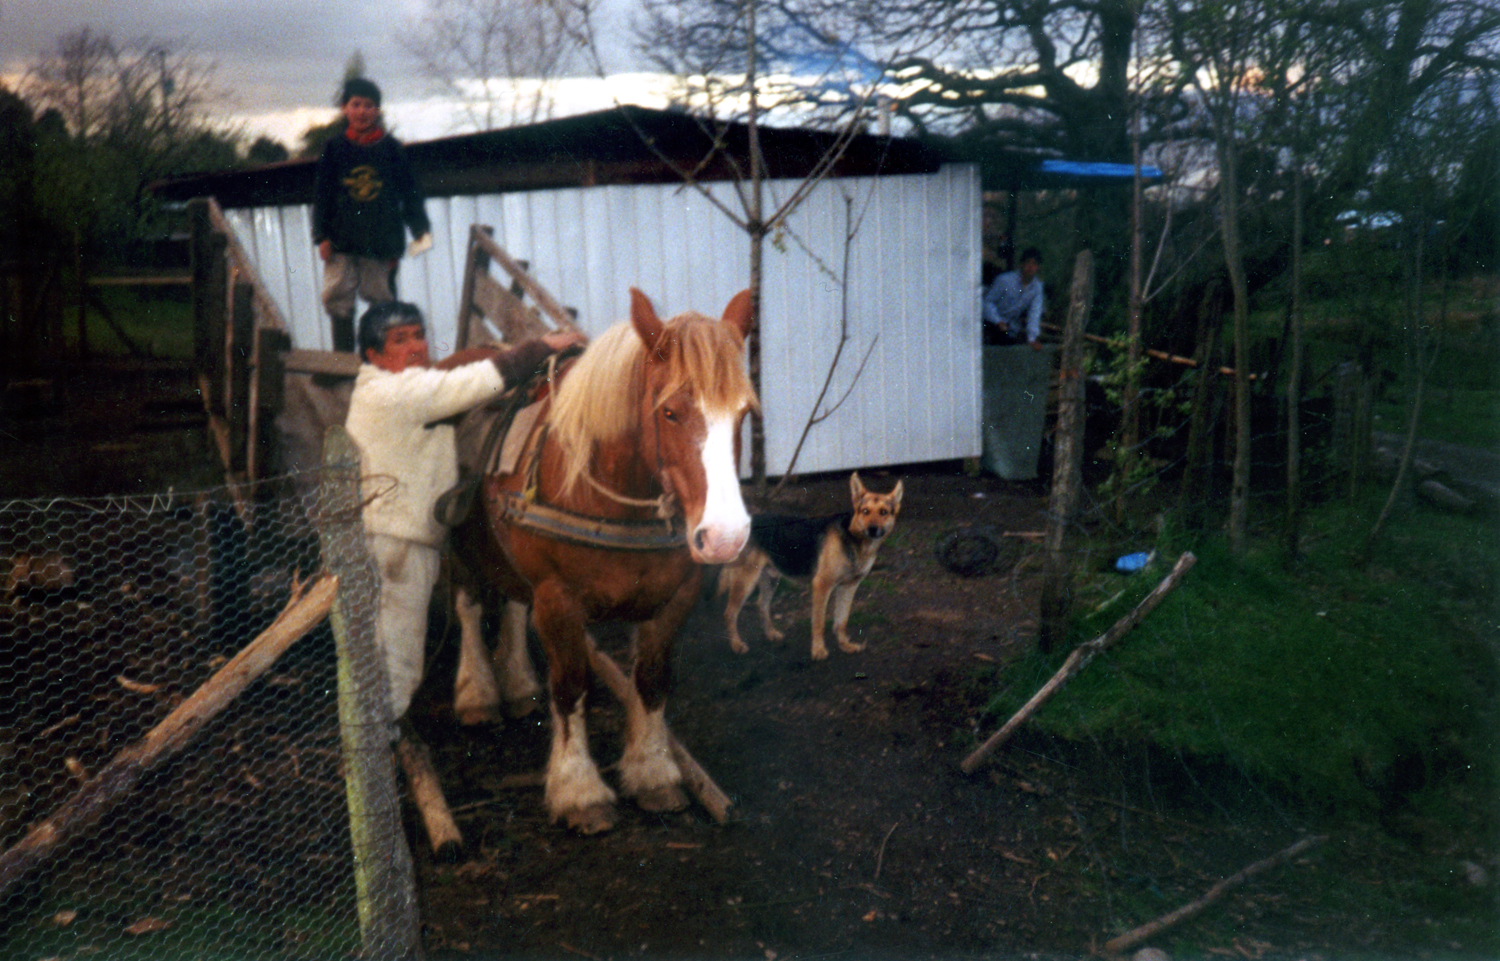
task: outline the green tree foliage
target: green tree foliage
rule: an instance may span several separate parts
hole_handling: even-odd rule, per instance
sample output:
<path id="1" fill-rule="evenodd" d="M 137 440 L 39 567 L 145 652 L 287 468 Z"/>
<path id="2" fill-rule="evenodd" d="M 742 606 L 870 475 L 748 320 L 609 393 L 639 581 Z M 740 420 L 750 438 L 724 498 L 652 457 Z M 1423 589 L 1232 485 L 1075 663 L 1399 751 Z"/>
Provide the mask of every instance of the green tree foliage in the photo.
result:
<path id="1" fill-rule="evenodd" d="M 106 34 L 86 26 L 61 38 L 29 68 L 15 100 L 8 102 L 6 129 L 22 130 L 30 120 L 30 210 L 37 226 L 32 253 L 68 254 L 79 243 L 88 259 L 129 259 L 141 238 L 152 231 L 159 213 L 147 187 L 153 181 L 183 173 L 232 167 L 242 163 L 236 137 L 215 120 L 214 111 L 223 98 L 211 82 L 211 72 L 167 42 L 144 40 L 121 46 Z M 20 217 L 18 196 L 10 192 L 4 196 L 8 217 Z"/>
<path id="2" fill-rule="evenodd" d="M 253 165 L 262 165 L 283 162 L 290 158 L 290 153 L 284 145 L 266 136 L 260 136 L 247 148 L 245 158 L 247 162 Z"/>

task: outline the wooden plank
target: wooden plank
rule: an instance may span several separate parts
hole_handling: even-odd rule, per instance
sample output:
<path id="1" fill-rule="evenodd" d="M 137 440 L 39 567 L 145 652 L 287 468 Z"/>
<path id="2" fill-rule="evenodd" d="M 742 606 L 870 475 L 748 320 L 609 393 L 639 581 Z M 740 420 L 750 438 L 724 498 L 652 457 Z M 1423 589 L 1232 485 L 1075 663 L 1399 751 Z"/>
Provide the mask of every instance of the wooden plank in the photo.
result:
<path id="1" fill-rule="evenodd" d="M 225 237 L 228 255 L 241 279 L 257 290 L 268 323 L 284 328 L 285 324 L 278 307 L 266 292 L 266 288 L 257 273 L 252 261 L 240 243 L 235 232 L 215 200 L 209 197 L 207 211 L 208 218 L 214 229 Z"/>
<path id="2" fill-rule="evenodd" d="M 357 374 L 360 364 L 359 358 L 346 352 L 298 349 L 282 351 L 280 358 L 284 371 L 288 373 L 303 373 L 354 378 Z"/>
<path id="3" fill-rule="evenodd" d="M 188 286 L 194 282 L 194 277 L 190 274 L 186 275 L 95 277 L 87 279 L 87 284 L 91 286 Z"/>
<path id="4" fill-rule="evenodd" d="M 305 588 L 299 588 L 277 620 L 177 707 L 142 739 L 119 752 L 48 819 L 33 826 L 23 840 L 0 855 L 0 898 L 7 897 L 26 874 L 72 842 L 92 831 L 108 812 L 129 796 L 144 775 L 183 750 L 207 723 L 218 715 L 260 676 L 264 674 L 287 649 L 326 618 L 337 595 L 338 579 L 324 575 Z"/>
<path id="5" fill-rule="evenodd" d="M 474 242 L 521 286 L 558 329 L 571 331 L 577 329 L 573 313 L 556 301 L 550 293 L 538 283 L 486 233 L 480 232 L 473 235 Z"/>
<path id="6" fill-rule="evenodd" d="M 491 276 L 484 274 L 474 277 L 474 303 L 499 333 L 504 343 L 511 344 L 542 336 L 552 329 L 540 319 L 534 309 L 527 306 Z M 476 338 L 475 342 L 486 338 Z"/>

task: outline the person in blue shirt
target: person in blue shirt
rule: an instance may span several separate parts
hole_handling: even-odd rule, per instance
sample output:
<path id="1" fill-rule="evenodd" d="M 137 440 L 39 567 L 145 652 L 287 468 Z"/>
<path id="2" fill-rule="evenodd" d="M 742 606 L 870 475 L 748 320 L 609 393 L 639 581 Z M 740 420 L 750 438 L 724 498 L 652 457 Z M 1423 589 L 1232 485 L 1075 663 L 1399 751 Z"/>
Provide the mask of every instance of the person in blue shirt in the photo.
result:
<path id="1" fill-rule="evenodd" d="M 1028 344 L 1034 349 L 1041 349 L 1040 326 L 1044 305 L 1044 286 L 1038 276 L 1042 261 L 1041 251 L 1034 247 L 1028 247 L 1021 253 L 1019 267 L 996 276 L 983 296 L 983 343 L 988 346 Z"/>

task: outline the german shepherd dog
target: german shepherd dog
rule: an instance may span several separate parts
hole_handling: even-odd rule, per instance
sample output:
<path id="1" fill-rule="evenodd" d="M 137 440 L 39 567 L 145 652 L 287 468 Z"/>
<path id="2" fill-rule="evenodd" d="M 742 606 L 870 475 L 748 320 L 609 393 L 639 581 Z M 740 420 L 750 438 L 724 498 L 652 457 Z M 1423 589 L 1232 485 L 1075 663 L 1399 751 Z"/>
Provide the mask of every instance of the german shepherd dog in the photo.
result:
<path id="1" fill-rule="evenodd" d="M 770 608 L 775 583 L 779 575 L 812 579 L 811 658 L 816 661 L 828 658 L 824 637 L 830 594 L 833 599 L 834 632 L 840 650 L 851 653 L 863 650 L 865 645 L 850 642 L 847 626 L 855 591 L 874 565 L 880 543 L 892 530 L 901 505 L 903 487 L 900 481 L 890 493 L 879 494 L 866 490 L 856 471 L 850 478 L 852 512 L 812 518 L 778 515 L 753 516 L 749 544 L 737 560 L 721 570 L 719 590 L 728 594 L 725 622 L 732 649 L 741 655 L 749 650 L 737 631 L 738 614 L 751 593 L 759 588 L 758 605 L 766 638 L 779 643 L 785 635 L 773 625 Z"/>

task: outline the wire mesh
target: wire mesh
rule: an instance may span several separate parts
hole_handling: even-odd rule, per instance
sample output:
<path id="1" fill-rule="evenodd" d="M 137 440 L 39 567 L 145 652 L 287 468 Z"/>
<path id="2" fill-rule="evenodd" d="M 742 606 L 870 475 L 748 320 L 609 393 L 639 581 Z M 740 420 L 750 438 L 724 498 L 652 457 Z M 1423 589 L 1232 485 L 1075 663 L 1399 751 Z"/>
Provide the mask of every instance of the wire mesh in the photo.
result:
<path id="1" fill-rule="evenodd" d="M 378 583 L 363 543 L 348 467 L 279 479 L 254 491 L 213 490 L 153 497 L 0 503 L 0 667 L 13 689 L 0 707 L 0 938 L 9 957 L 260 958 L 400 957 L 414 944 L 410 859 L 399 824 L 384 680 L 371 640 Z M 182 747 L 150 762 L 121 790 L 120 761 L 276 619 L 300 583 L 325 569 L 341 578 L 335 613 L 299 640 Z M 352 851 L 370 824 L 351 826 L 351 810 L 381 826 L 377 850 Z M 15 852 L 53 838 L 60 842 L 30 868 L 16 868 Z M 375 774 L 358 795 L 345 782 L 350 771 Z"/>

